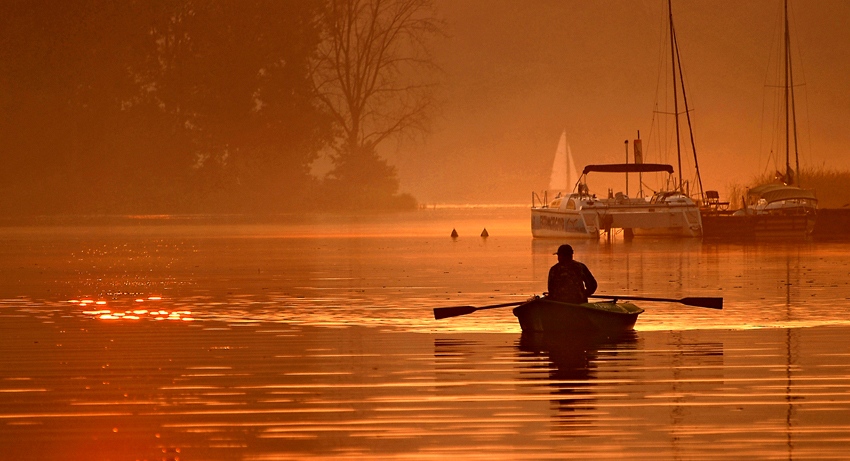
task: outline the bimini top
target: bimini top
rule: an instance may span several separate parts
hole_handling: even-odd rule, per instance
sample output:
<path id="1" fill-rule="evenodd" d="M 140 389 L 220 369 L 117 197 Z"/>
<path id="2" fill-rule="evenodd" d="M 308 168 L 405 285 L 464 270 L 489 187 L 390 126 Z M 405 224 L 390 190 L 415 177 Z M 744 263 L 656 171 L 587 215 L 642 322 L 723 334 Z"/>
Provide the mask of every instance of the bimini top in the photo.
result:
<path id="1" fill-rule="evenodd" d="M 748 196 L 762 198 L 769 203 L 783 200 L 804 199 L 818 201 L 813 191 L 792 186 L 778 184 L 771 184 L 759 185 L 748 190 Z"/>
<path id="2" fill-rule="evenodd" d="M 665 172 L 672 174 L 674 170 L 672 166 L 668 164 L 644 163 L 625 163 L 621 164 L 610 164 L 586 165 L 582 173 L 584 176 L 590 172 L 623 173 Z"/>

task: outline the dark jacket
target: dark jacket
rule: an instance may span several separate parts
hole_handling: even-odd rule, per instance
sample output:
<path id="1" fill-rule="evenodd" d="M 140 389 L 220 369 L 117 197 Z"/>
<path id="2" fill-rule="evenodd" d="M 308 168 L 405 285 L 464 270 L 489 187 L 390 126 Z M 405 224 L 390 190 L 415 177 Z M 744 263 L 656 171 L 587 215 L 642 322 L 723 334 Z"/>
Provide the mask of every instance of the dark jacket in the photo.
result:
<path id="1" fill-rule="evenodd" d="M 548 279 L 548 290 L 549 296 L 554 300 L 578 304 L 588 302 L 588 296 L 593 294 L 597 288 L 597 282 L 585 264 L 572 260 L 564 262 L 560 262 L 556 264 L 550 269 Z"/>

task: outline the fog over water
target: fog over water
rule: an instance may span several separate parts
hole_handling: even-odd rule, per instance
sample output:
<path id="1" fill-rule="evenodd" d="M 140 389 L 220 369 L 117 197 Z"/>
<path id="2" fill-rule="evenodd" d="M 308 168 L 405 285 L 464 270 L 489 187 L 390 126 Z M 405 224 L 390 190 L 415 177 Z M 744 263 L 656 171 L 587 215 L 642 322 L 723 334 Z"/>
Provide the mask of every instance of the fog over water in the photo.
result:
<path id="1" fill-rule="evenodd" d="M 175 312 L 198 320 L 292 322 L 299 324 L 383 326 L 421 332 L 459 330 L 518 333 L 520 328 L 508 309 L 487 310 L 454 319 L 434 321 L 431 308 L 450 305 L 482 305 L 518 301 L 543 293 L 560 239 L 531 239 L 526 207 L 441 208 L 366 217 L 323 215 L 259 224 L 217 217 L 111 218 L 49 224 L 3 227 L 4 252 L 2 296 L 7 299 L 23 299 L 42 309 L 93 318 L 113 311 L 127 314 L 137 302 L 153 312 Z M 846 242 L 773 243 L 744 245 L 701 242 L 698 238 L 666 239 L 640 238 L 627 242 L 617 233 L 610 242 L 605 239 L 572 241 L 577 259 L 587 264 L 599 279 L 598 294 L 680 298 L 692 296 L 724 297 L 724 311 L 653 302 L 637 324 L 637 330 L 704 329 L 819 326 L 848 324 L 841 307 L 850 299 Z M 485 228 L 490 237 L 479 237 Z"/>

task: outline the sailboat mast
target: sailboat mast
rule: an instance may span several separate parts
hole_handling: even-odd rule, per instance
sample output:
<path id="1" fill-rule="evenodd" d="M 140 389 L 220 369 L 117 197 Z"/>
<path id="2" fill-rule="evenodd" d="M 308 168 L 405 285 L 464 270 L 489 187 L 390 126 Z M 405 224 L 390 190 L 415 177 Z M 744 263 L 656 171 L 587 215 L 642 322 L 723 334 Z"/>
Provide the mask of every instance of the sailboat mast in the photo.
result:
<path id="1" fill-rule="evenodd" d="M 682 171 L 681 150 L 680 143 L 679 120 L 677 86 L 676 59 L 675 38 L 675 34 L 673 22 L 672 7 L 671 0 L 668 0 L 669 23 L 670 35 L 673 83 L 674 103 L 674 111 L 676 135 L 677 154 L 679 179 L 677 188 L 679 191 L 683 191 Z"/>
<path id="2" fill-rule="evenodd" d="M 784 63 L 784 84 L 785 116 L 785 134 L 786 160 L 785 181 L 787 185 L 792 185 L 794 181 L 791 176 L 790 165 L 790 136 L 789 113 L 790 109 L 789 100 L 789 94 L 790 90 L 789 81 L 789 59 L 790 39 L 788 17 L 788 1 L 784 0 L 784 40 L 785 44 Z"/>
<path id="3" fill-rule="evenodd" d="M 794 138 L 795 166 L 794 175 L 796 178 L 792 176 L 791 179 L 794 183 L 799 183 L 798 179 L 800 172 L 798 143 L 796 117 L 796 111 L 795 102 L 793 73 L 791 51 L 788 11 L 788 0 L 785 0 L 785 20 L 787 75 L 786 98 L 786 107 L 788 104 L 788 93 L 790 93 L 790 103 L 791 125 L 790 129 L 793 134 Z M 787 112 L 786 115 L 786 133 L 788 133 L 788 129 Z M 786 151 L 789 149 L 787 135 L 786 137 Z M 790 161 L 786 160 L 786 169 Z"/>
<path id="4" fill-rule="evenodd" d="M 681 76 L 682 86 L 683 102 L 685 106 L 685 113 L 689 130 L 689 134 L 694 160 L 694 168 L 696 176 L 700 199 L 704 199 L 703 193 L 703 188 L 696 149 L 692 125 L 690 115 L 690 111 L 686 94 L 681 63 L 679 58 L 678 63 L 679 76 Z M 678 44 L 677 39 L 675 42 L 676 55 L 679 56 Z"/>

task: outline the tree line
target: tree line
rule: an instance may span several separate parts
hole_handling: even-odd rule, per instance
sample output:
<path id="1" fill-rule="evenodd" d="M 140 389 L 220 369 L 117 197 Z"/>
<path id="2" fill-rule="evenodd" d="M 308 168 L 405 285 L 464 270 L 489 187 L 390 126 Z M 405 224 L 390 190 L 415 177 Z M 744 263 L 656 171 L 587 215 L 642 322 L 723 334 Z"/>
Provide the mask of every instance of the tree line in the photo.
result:
<path id="1" fill-rule="evenodd" d="M 0 212 L 7 214 L 97 213 L 276 213 L 321 208 L 400 208 L 416 206 L 413 197 L 400 193 L 396 170 L 375 152 L 378 145 L 388 139 L 423 129 L 431 109 L 431 83 L 421 69 L 432 67 L 425 42 L 440 31 L 429 0 L 130 0 L 119 2 L 108 0 L 11 0 L 0 4 Z M 330 152 L 334 165 L 327 177 L 316 178 L 310 168 L 321 152 Z"/>

